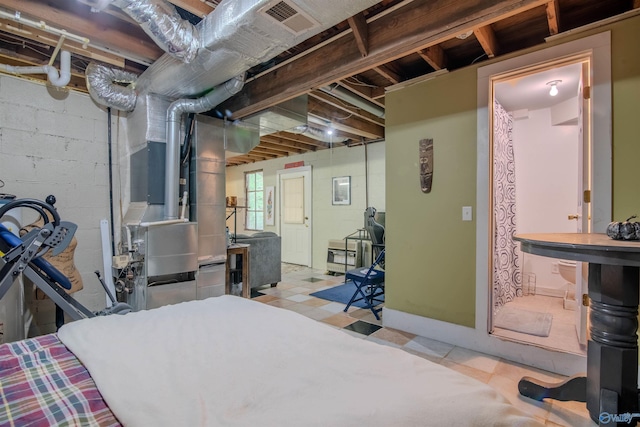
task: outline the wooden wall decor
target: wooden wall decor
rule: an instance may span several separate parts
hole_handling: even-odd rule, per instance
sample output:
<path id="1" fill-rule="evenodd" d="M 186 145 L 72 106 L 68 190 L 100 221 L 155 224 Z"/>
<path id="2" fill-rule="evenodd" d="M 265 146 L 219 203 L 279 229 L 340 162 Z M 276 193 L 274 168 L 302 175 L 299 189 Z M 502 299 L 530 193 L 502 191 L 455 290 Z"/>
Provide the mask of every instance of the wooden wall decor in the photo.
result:
<path id="1" fill-rule="evenodd" d="M 419 141 L 419 152 L 420 174 L 420 183 L 422 192 L 427 193 L 431 192 L 433 176 L 433 139 L 423 139 Z"/>

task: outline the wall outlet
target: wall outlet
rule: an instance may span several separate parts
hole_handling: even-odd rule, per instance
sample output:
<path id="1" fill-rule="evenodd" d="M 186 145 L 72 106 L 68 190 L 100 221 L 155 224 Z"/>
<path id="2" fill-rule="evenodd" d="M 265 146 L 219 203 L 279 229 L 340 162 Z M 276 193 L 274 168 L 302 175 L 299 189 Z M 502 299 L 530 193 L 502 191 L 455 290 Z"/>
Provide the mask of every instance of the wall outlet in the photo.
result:
<path id="1" fill-rule="evenodd" d="M 472 207 L 470 206 L 463 206 L 462 209 L 462 220 L 465 221 L 472 221 Z"/>
<path id="2" fill-rule="evenodd" d="M 559 264 L 556 262 L 552 262 L 552 268 L 551 272 L 554 274 L 559 274 Z"/>

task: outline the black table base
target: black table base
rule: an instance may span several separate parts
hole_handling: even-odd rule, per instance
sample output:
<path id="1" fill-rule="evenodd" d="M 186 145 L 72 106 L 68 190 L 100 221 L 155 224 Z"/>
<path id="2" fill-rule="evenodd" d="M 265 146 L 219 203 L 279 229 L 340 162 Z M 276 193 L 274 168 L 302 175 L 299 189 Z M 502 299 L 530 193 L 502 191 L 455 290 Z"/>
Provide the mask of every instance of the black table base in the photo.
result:
<path id="1" fill-rule="evenodd" d="M 590 333 L 587 350 L 587 375 L 573 377 L 561 383 L 551 384 L 526 377 L 521 380 L 518 386 L 521 394 L 536 400 L 547 398 L 564 401 L 568 400 L 585 402 L 591 418 L 601 425 L 630 425 L 631 419 L 640 420 L 638 385 L 638 349 L 637 340 L 640 269 L 636 267 L 589 263 Z"/>

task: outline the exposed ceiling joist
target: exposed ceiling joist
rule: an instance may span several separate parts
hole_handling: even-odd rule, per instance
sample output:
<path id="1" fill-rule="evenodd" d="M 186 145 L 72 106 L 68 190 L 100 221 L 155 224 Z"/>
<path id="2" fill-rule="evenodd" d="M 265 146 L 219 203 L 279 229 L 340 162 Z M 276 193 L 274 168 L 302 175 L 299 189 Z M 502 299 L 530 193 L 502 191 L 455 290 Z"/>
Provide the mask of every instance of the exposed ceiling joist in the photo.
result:
<path id="1" fill-rule="evenodd" d="M 347 114 L 352 114 L 363 119 L 379 125 L 384 126 L 384 119 L 378 117 L 351 104 L 349 104 L 322 91 L 311 91 L 309 96 L 325 103 Z"/>
<path id="2" fill-rule="evenodd" d="M 324 120 L 324 124 L 327 125 L 330 123 L 332 128 L 367 138 L 371 138 L 376 139 L 384 136 L 384 127 L 378 124 L 373 123 L 351 114 L 342 112 L 337 112 L 326 104 L 314 98 L 309 98 L 309 102 L 308 115 Z"/>
<path id="3" fill-rule="evenodd" d="M 354 36 L 359 50 L 362 56 L 365 57 L 368 55 L 368 28 L 366 20 L 363 14 L 361 13 L 347 19 Z"/>
<path id="4" fill-rule="evenodd" d="M 138 26 L 126 23 L 107 14 L 91 13 L 88 6 L 78 4 L 84 10 L 73 13 L 56 7 L 33 0 L 2 0 L 2 6 L 10 10 L 19 10 L 23 14 L 33 19 L 43 21 L 49 24 L 90 39 L 90 45 L 94 47 L 100 47 L 119 55 L 146 64 L 152 63 L 164 53 Z"/>
<path id="5" fill-rule="evenodd" d="M 348 80 L 341 80 L 339 83 L 340 85 L 354 93 L 379 106 L 384 108 L 384 103 L 378 101 L 379 98 L 384 97 L 385 93 L 384 87 L 372 87 L 366 84 L 358 84 L 352 81 Z"/>
<path id="6" fill-rule="evenodd" d="M 0 19 L 0 30 L 35 42 L 44 44 L 50 47 L 55 47 L 58 43 L 60 37 L 51 34 L 41 30 L 22 26 L 21 24 L 4 19 Z M 64 42 L 64 49 L 75 55 L 83 56 L 83 57 L 103 62 L 117 67 L 124 68 L 125 62 L 123 58 L 114 54 L 107 53 L 90 47 L 84 48 L 79 42 L 67 39 Z"/>
<path id="7" fill-rule="evenodd" d="M 557 0 L 553 0 L 546 4 L 546 12 L 549 29 L 550 35 L 554 35 L 559 33 L 559 8 Z"/>
<path id="8" fill-rule="evenodd" d="M 493 58 L 497 55 L 499 50 L 497 40 L 494 32 L 491 28 L 489 24 L 475 29 L 473 31 L 478 41 L 489 58 Z"/>
<path id="9" fill-rule="evenodd" d="M 356 74 L 449 39 L 456 34 L 484 26 L 526 10 L 547 4 L 547 0 L 469 0 L 454 2 L 450 0 L 436 0 L 428 2 L 413 2 L 369 23 L 369 56 L 362 57 L 354 39 L 345 38 L 329 43 L 297 60 L 290 62 L 288 67 L 264 74 L 261 78 L 248 82 L 239 96 L 235 96 L 223 104 L 223 108 L 233 111 L 234 117 L 243 117 L 307 92 L 309 87 L 320 87 Z M 385 31 L 390 26 L 394 27 L 394 31 Z"/>
<path id="10" fill-rule="evenodd" d="M 447 58 L 444 49 L 439 45 L 435 45 L 419 51 L 418 50 L 418 55 L 430 65 L 436 71 L 447 67 Z"/>
<path id="11" fill-rule="evenodd" d="M 294 154 L 301 154 L 306 151 L 299 148 L 290 147 L 286 145 L 267 142 L 267 138 L 263 137 L 260 145 L 266 148 L 272 149 L 274 151 L 281 152 L 285 155 Z"/>
<path id="12" fill-rule="evenodd" d="M 263 136 L 260 141 L 262 141 L 275 144 L 294 149 L 298 149 L 304 151 L 316 151 L 317 147 L 316 145 L 309 144 L 299 141 L 292 140 L 288 138 L 283 137 L 283 133 L 279 133 L 271 135 Z"/>
<path id="13" fill-rule="evenodd" d="M 199 0 L 170 0 L 170 4 L 171 3 L 199 17 L 203 17 L 210 13 L 214 8 L 207 4 L 203 1 Z"/>
<path id="14" fill-rule="evenodd" d="M 398 84 L 403 80 L 397 72 L 393 71 L 389 65 L 381 65 L 373 68 L 376 72 L 393 84 Z"/>

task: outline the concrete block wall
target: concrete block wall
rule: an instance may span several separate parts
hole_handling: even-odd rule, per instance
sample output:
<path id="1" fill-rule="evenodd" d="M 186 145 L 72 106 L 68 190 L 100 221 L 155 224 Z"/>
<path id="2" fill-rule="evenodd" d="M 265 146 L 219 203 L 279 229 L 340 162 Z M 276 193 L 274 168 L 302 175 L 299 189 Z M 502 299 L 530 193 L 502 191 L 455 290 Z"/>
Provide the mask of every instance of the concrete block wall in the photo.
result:
<path id="1" fill-rule="evenodd" d="M 76 223 L 78 227 L 76 234 L 78 244 L 75 254 L 75 264 L 83 279 L 84 289 L 74 296 L 91 310 L 103 309 L 106 301 L 104 292 L 95 275 L 94 270 L 103 271 L 100 229 L 100 219 L 109 219 L 108 150 L 108 118 L 106 110 L 96 105 L 88 95 L 47 86 L 42 83 L 0 74 L 0 179 L 5 183 L 0 192 L 13 194 L 20 198 L 32 198 L 43 200 L 51 193 L 57 197 L 56 206 L 62 219 Z M 51 332 L 54 320 L 51 315 L 52 302 L 33 301 L 32 307 L 42 333 Z M 112 120 L 113 150 L 117 151 L 117 143 L 122 137 L 124 126 L 118 126 L 118 115 L 115 111 Z M 120 174 L 116 173 L 114 200 L 119 200 L 119 179 Z M 25 225 L 36 218 L 29 209 L 29 214 L 25 211 L 23 219 Z M 119 155 L 113 152 L 113 161 L 117 166 Z"/>

